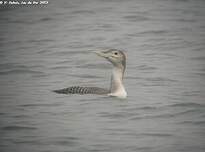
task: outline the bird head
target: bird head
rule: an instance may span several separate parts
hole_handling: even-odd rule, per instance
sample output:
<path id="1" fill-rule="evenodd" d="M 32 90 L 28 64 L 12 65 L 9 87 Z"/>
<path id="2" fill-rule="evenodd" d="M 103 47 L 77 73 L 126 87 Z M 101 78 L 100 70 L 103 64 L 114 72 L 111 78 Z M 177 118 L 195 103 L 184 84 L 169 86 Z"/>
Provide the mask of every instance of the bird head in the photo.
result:
<path id="1" fill-rule="evenodd" d="M 112 63 L 115 67 L 120 68 L 124 69 L 123 70 L 123 72 L 126 66 L 126 57 L 124 53 L 123 52 L 123 51 L 115 49 L 107 49 L 109 50 L 95 51 L 94 51 L 98 56 L 103 57 Z"/>

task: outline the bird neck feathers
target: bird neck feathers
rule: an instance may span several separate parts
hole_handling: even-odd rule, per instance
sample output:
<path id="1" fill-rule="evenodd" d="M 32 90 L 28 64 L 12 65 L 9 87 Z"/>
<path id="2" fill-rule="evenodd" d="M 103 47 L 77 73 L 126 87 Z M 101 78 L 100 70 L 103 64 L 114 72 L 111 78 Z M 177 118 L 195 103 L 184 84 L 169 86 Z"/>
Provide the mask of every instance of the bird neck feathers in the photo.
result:
<path id="1" fill-rule="evenodd" d="M 111 93 L 108 95 L 112 96 L 116 96 L 121 98 L 125 98 L 127 95 L 127 93 L 126 92 L 123 84 L 124 70 L 125 69 L 121 68 L 114 67 L 113 70 L 111 80 Z"/>

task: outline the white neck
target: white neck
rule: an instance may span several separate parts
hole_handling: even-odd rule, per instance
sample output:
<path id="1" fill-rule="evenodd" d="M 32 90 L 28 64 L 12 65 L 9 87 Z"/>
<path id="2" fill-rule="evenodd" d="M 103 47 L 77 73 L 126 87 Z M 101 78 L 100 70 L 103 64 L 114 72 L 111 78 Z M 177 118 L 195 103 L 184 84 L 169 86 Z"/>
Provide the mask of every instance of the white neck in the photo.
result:
<path id="1" fill-rule="evenodd" d="M 121 98 L 126 98 L 127 94 L 124 87 L 123 82 L 124 69 L 115 67 L 114 66 L 112 75 L 111 80 L 111 93 L 107 95 L 114 96 Z"/>

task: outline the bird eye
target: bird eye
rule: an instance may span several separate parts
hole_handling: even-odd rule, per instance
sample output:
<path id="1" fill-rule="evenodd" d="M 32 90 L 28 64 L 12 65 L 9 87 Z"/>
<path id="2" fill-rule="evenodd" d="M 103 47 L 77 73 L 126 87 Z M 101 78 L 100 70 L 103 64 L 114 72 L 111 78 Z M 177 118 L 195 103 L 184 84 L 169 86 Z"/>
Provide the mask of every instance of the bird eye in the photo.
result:
<path id="1" fill-rule="evenodd" d="M 116 55 L 118 55 L 118 52 L 113 53 Z"/>

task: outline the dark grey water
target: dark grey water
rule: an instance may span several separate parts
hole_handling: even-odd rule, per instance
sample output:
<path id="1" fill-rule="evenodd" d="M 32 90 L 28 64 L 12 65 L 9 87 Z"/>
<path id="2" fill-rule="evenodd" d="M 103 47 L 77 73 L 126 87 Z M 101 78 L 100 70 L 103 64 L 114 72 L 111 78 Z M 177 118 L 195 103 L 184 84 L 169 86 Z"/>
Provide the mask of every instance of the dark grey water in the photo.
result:
<path id="1" fill-rule="evenodd" d="M 152 0 L 148 1 L 142 0 L 131 0 L 127 1 L 117 0 L 70 0 L 68 1 L 49 1 L 49 5 L 39 6 L 25 6 L 1 7 L 0 12 L 0 122 L 0 152 L 18 151 L 63 152 L 103 152 L 201 152 L 205 152 L 205 0 Z M 128 93 L 128 98 L 124 100 L 99 96 L 58 95 L 50 91 L 52 90 L 77 85 L 109 87 L 111 65 L 104 60 L 89 51 L 98 48 L 115 48 L 125 50 L 128 59 L 125 80 L 125 86 Z"/>

